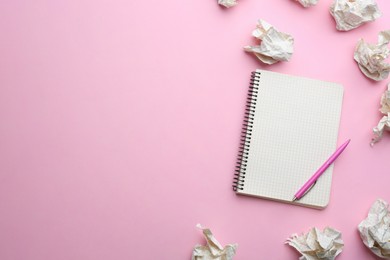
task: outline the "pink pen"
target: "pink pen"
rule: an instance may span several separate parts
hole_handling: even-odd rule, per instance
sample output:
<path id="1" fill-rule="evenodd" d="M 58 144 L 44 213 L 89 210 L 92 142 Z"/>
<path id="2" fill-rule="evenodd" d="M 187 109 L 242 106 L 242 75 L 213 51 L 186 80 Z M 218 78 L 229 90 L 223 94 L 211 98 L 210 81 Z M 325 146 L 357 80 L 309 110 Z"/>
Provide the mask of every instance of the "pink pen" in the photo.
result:
<path id="1" fill-rule="evenodd" d="M 301 199 L 311 188 L 323 173 L 338 157 L 344 150 L 346 148 L 350 141 L 350 139 L 349 139 L 336 150 L 330 157 L 314 174 L 298 191 L 294 196 L 293 201 Z"/>

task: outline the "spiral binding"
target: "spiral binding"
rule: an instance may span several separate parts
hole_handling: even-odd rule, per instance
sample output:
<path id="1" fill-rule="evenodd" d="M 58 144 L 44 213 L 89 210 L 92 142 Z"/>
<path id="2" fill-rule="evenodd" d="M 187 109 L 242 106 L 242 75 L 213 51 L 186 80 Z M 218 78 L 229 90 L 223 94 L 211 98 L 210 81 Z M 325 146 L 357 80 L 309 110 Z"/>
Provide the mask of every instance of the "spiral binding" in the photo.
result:
<path id="1" fill-rule="evenodd" d="M 233 186 L 233 191 L 243 190 L 245 179 L 247 163 L 251 141 L 253 126 L 254 117 L 257 99 L 258 95 L 259 85 L 261 73 L 258 71 L 254 71 L 256 72 L 252 72 L 251 77 L 249 89 L 246 104 L 246 106 L 243 127 L 242 128 L 240 146 L 236 166 L 234 177 Z"/>

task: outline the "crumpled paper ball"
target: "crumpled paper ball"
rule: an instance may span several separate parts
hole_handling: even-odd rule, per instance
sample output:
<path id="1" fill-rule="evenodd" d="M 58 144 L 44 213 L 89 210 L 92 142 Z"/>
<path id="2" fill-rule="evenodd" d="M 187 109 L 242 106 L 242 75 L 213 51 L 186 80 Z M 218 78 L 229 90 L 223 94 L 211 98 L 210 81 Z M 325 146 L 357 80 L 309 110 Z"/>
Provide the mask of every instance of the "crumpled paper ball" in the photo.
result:
<path id="1" fill-rule="evenodd" d="M 390 259 L 390 214 L 388 209 L 389 205 L 387 202 L 381 199 L 377 199 L 371 207 L 368 214 L 368 217 L 359 224 L 358 228 L 360 235 L 363 242 L 374 254 L 382 258 Z"/>
<path id="2" fill-rule="evenodd" d="M 381 105 L 380 112 L 384 114 L 386 114 L 390 112 L 390 83 L 388 83 L 387 88 L 387 89 L 383 94 L 381 98 Z"/>
<path id="3" fill-rule="evenodd" d="M 295 0 L 297 1 L 303 6 L 306 8 L 312 6 L 316 5 L 318 2 L 318 0 Z"/>
<path id="4" fill-rule="evenodd" d="M 218 4 L 223 6 L 227 8 L 229 8 L 235 6 L 237 4 L 236 0 L 218 0 Z"/>
<path id="5" fill-rule="evenodd" d="M 379 122 L 377 126 L 373 128 L 374 137 L 372 140 L 370 145 L 373 146 L 373 145 L 381 140 L 383 135 L 384 131 L 390 131 L 390 113 L 386 114 L 388 115 L 382 117 Z"/>
<path id="6" fill-rule="evenodd" d="M 266 64 L 273 64 L 279 61 L 289 61 L 293 53 L 293 46 L 294 40 L 292 36 L 288 34 L 281 32 L 277 30 L 271 25 L 263 20 L 259 19 L 258 21 L 257 28 L 251 33 L 254 37 L 260 40 L 260 44 L 255 46 L 245 46 L 244 49 L 245 51 L 254 53 L 259 60 Z"/>
<path id="7" fill-rule="evenodd" d="M 379 122 L 377 126 L 373 128 L 374 138 L 372 139 L 371 146 L 372 146 L 382 138 L 384 131 L 390 131 L 390 82 L 387 86 L 387 89 L 383 94 L 381 98 L 381 105 L 380 112 L 384 115 Z"/>
<path id="8" fill-rule="evenodd" d="M 360 39 L 355 49 L 354 58 L 363 74 L 369 78 L 378 81 L 382 80 L 388 77 L 390 70 L 390 64 L 385 62 L 385 59 L 390 55 L 390 51 L 387 46 L 390 41 L 390 30 L 385 31 L 381 31 L 378 35 L 378 44 L 369 44 Z"/>
<path id="9" fill-rule="evenodd" d="M 232 260 L 238 246 L 237 244 L 229 244 L 224 247 L 216 240 L 209 228 L 204 228 L 199 224 L 197 224 L 197 227 L 202 230 L 204 235 L 207 242 L 207 246 L 200 245 L 196 245 L 193 250 L 192 256 L 192 260 Z"/>
<path id="10" fill-rule="evenodd" d="M 351 30 L 358 27 L 363 24 L 375 20 L 381 16 L 381 12 L 380 12 L 375 0 L 335 0 L 330 7 L 330 13 L 334 18 L 336 22 L 336 29 L 342 31 L 346 31 Z"/>
<path id="11" fill-rule="evenodd" d="M 308 233 L 300 235 L 294 234 L 289 238 L 288 238 L 286 243 L 293 247 L 303 255 L 298 260 L 333 260 L 341 253 L 344 246 L 344 243 L 341 237 L 341 233 L 335 229 L 327 227 L 322 231 L 314 227 Z"/>

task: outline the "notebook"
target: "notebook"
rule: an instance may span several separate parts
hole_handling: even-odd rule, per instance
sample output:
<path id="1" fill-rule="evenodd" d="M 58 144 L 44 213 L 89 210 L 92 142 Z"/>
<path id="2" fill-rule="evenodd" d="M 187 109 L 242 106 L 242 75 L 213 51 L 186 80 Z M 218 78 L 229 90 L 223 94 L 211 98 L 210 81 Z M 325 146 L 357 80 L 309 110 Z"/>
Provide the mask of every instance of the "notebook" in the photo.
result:
<path id="1" fill-rule="evenodd" d="M 309 192 L 298 201 L 292 202 L 294 195 L 299 189 L 329 157 L 337 148 L 337 141 L 343 94 L 343 88 L 340 84 L 288 75 L 262 70 L 252 72 L 241 139 L 241 143 L 233 186 L 234 191 L 238 194 L 255 196 L 305 206 L 317 208 L 325 208 L 329 202 L 332 178 L 333 164 L 328 168 Z"/>

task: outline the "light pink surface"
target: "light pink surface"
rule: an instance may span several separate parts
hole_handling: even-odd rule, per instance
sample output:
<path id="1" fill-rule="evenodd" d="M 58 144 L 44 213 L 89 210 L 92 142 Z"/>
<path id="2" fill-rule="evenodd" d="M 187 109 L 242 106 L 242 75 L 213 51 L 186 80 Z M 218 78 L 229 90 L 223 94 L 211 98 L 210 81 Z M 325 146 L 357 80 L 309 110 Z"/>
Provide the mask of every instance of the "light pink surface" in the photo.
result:
<path id="1" fill-rule="evenodd" d="M 295 2 L 288 0 L 265 1 L 241 0 L 235 8 L 223 9 L 213 1 L 126 1 L 122 0 L 68 1 L 39 0 L 35 1 L 0 1 L 0 260 L 67 260 L 190 259 L 193 246 L 198 243 L 205 243 L 201 234 L 194 226 L 198 223 L 210 227 L 221 244 L 239 243 L 236 260 L 265 259 L 298 259 L 298 252 L 283 243 L 291 233 L 307 232 L 313 226 L 323 228 L 328 225 L 342 231 L 346 247 L 338 259 L 376 259 L 361 243 L 356 226 L 366 217 L 369 207 L 379 197 L 390 201 L 389 149 L 390 137 L 388 133 L 374 148 L 370 148 L 371 128 L 380 120 L 379 99 L 389 80 L 376 83 L 365 78 L 353 60 L 353 50 L 360 36 L 371 42 L 376 42 L 378 31 L 390 28 L 389 0 L 377 0 L 384 17 L 350 32 L 338 32 L 328 10 L 331 1 L 320 0 L 317 6 L 305 9 Z M 341 83 L 346 88 L 338 144 L 351 137 L 349 148 L 336 160 L 330 205 L 322 211 L 235 195 L 231 187 L 250 72 L 258 68 Z M 251 33 L 259 17 L 295 37 L 295 50 L 291 62 L 265 66 L 242 50 L 242 46 L 253 43 Z"/>

